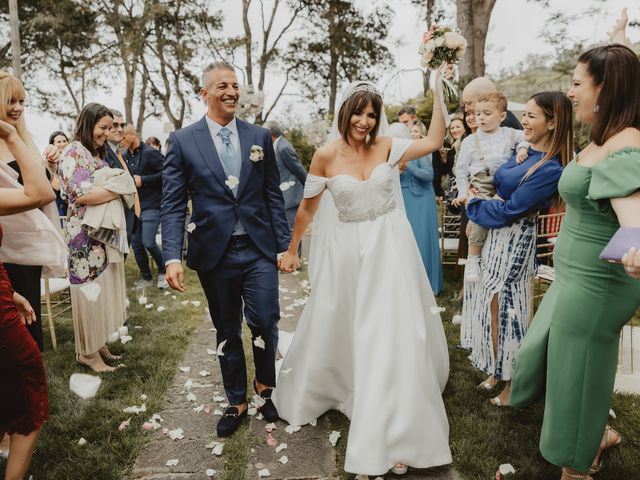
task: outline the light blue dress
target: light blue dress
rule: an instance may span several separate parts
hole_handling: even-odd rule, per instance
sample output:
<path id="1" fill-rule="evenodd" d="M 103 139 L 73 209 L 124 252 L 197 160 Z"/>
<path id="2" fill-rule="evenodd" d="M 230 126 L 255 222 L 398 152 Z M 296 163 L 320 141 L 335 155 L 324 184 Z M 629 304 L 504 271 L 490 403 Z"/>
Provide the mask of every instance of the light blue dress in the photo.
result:
<path id="1" fill-rule="evenodd" d="M 438 228 L 438 214 L 433 183 L 434 175 L 431 154 L 408 163 L 407 168 L 400 177 L 406 213 L 413 230 L 433 292 L 437 295 L 443 290 L 443 274 L 440 255 Z"/>

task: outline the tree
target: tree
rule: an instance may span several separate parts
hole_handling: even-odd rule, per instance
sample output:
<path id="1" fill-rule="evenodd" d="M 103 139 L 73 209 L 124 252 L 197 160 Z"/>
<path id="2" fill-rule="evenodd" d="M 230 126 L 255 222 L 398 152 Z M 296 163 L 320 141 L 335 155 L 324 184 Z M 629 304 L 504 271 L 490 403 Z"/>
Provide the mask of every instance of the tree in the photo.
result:
<path id="1" fill-rule="evenodd" d="M 457 0 L 457 24 L 463 36 L 467 39 L 468 45 L 467 51 L 460 61 L 460 77 L 464 83 L 471 79 L 485 75 L 485 58 L 484 60 L 486 40 L 491 14 L 495 4 L 496 0 Z"/>
<path id="2" fill-rule="evenodd" d="M 320 106 L 320 110 L 333 117 L 339 82 L 343 80 L 375 79 L 380 70 L 393 65 L 393 59 L 383 42 L 387 38 L 391 17 L 391 7 L 376 8 L 370 15 L 364 15 L 351 2 L 343 0 L 308 0 L 302 12 L 305 26 L 305 36 L 295 39 L 287 56 L 287 63 L 291 68 L 291 74 L 306 90 L 306 96 L 318 104 L 322 101 L 327 101 L 325 110 Z"/>

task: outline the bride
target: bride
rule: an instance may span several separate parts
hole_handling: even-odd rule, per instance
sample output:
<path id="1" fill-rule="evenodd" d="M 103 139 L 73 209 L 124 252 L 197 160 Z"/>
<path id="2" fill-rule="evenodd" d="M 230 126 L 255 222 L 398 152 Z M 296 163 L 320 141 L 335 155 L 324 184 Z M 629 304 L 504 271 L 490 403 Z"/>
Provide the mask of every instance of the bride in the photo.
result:
<path id="1" fill-rule="evenodd" d="M 452 463 L 448 440 L 449 427 L 441 394 L 447 382 L 449 366 L 447 344 L 435 300 L 409 223 L 404 212 L 397 166 L 440 149 L 444 138 L 445 127 L 438 96 L 434 93 L 434 112 L 428 137 L 413 141 L 385 136 L 388 126 L 380 92 L 369 82 L 353 82 L 344 93 L 328 143 L 317 151 L 312 161 L 305 187 L 304 198 L 297 212 L 290 245 L 279 264 L 282 271 L 291 272 L 299 266 L 297 254 L 300 240 L 315 214 L 310 259 L 311 293 L 282 366 L 273 399 L 281 418 L 294 425 L 305 425 L 331 409 L 339 410 L 351 420 L 346 454 L 345 471 L 358 474 L 379 475 L 391 470 L 399 474 L 405 473 L 408 466 L 423 468 Z"/>

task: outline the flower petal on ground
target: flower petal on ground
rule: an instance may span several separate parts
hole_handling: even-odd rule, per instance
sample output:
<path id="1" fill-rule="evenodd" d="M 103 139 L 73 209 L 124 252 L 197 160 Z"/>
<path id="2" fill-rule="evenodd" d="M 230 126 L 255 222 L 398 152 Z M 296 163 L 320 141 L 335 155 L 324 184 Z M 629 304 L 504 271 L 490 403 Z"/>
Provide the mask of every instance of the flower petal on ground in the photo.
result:
<path id="1" fill-rule="evenodd" d="M 166 466 L 170 467 L 175 466 L 179 463 L 179 459 L 171 459 L 166 462 Z"/>
<path id="2" fill-rule="evenodd" d="M 265 430 L 270 433 L 271 432 L 274 430 L 278 429 L 277 428 L 275 424 L 276 423 L 270 423 L 266 425 L 265 426 Z"/>
<path id="3" fill-rule="evenodd" d="M 213 448 L 211 453 L 214 455 L 219 456 L 221 456 L 223 452 L 224 446 L 225 445 L 221 443 L 217 443 Z"/>
<path id="4" fill-rule="evenodd" d="M 184 437 L 184 433 L 182 429 L 180 428 L 176 428 L 178 429 L 170 430 L 168 434 L 170 439 L 174 440 L 183 439 Z"/>
<path id="5" fill-rule="evenodd" d="M 167 309 L 163 306 L 159 306 L 157 309 L 158 312 L 162 312 L 163 311 Z"/>
<path id="6" fill-rule="evenodd" d="M 98 389 L 101 384 L 101 380 L 100 377 L 86 374 L 75 373 L 70 376 L 69 385 L 70 390 L 81 398 L 86 399 L 93 398 L 96 394 Z"/>
<path id="7" fill-rule="evenodd" d="M 179 367 L 179 370 L 185 373 L 188 373 L 190 371 L 190 367 L 186 366 L 182 366 L 184 367 Z"/>
<path id="8" fill-rule="evenodd" d="M 282 455 L 278 461 L 279 462 L 284 465 L 288 463 L 288 457 L 283 455 L 283 457 Z"/>
<path id="9" fill-rule="evenodd" d="M 205 377 L 211 374 L 209 373 L 211 372 L 209 372 L 205 370 L 201 370 L 199 373 L 200 376 Z"/>
<path id="10" fill-rule="evenodd" d="M 217 471 L 213 469 L 207 469 L 205 472 L 205 473 L 208 477 L 212 477 L 216 475 Z"/>
<path id="11" fill-rule="evenodd" d="M 187 393 L 187 401 L 192 402 L 193 402 L 197 401 L 197 397 L 193 393 L 189 393 L 188 395 Z"/>
<path id="12" fill-rule="evenodd" d="M 87 444 L 87 440 L 82 437 L 81 437 L 78 442 L 78 445 L 82 446 Z"/>
<path id="13" fill-rule="evenodd" d="M 126 335 L 120 337 L 120 340 L 122 344 L 125 344 L 131 341 L 132 341 L 132 336 Z"/>
<path id="14" fill-rule="evenodd" d="M 213 355 L 217 352 L 215 350 L 211 349 L 208 348 L 206 351 L 208 355 Z"/>
<path id="15" fill-rule="evenodd" d="M 271 476 L 269 469 L 265 468 L 258 471 L 258 477 L 260 478 L 267 477 Z"/>
<path id="16" fill-rule="evenodd" d="M 122 431 L 126 429 L 129 425 L 130 427 L 131 418 L 128 418 L 128 419 L 121 422 L 118 428 L 118 431 Z"/>
<path id="17" fill-rule="evenodd" d="M 331 445 L 335 447 L 339 438 L 340 438 L 341 434 L 340 432 L 334 430 L 330 433 L 329 438 Z"/>
<path id="18" fill-rule="evenodd" d="M 274 448 L 277 446 L 277 441 L 272 437 L 271 433 L 268 433 L 266 437 L 266 442 L 269 447 Z"/>
<path id="19" fill-rule="evenodd" d="M 503 464 L 499 466 L 499 472 L 503 475 L 511 474 L 515 474 L 516 472 L 514 468 L 511 464 L 507 463 L 508 464 Z"/>
<path id="20" fill-rule="evenodd" d="M 276 453 L 278 453 L 288 448 L 288 445 L 285 443 L 281 443 L 283 444 L 279 444 L 275 449 Z"/>
<path id="21" fill-rule="evenodd" d="M 297 432 L 301 429 L 301 426 L 295 425 L 288 425 L 285 429 L 286 432 L 290 434 Z"/>

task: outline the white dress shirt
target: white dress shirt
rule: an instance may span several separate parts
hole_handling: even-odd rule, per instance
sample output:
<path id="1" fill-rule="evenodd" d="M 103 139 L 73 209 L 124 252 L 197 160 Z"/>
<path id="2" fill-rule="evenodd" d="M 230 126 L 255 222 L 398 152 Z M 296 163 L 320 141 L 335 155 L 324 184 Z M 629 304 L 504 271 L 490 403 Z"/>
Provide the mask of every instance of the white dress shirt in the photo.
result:
<path id="1" fill-rule="evenodd" d="M 518 130 L 507 127 L 500 127 L 495 133 L 487 133 L 479 130 L 474 134 L 468 136 L 462 141 L 459 154 L 456 163 L 455 174 L 458 191 L 458 198 L 467 198 L 470 178 L 474 175 L 489 169 L 491 175 L 494 175 L 496 170 L 510 159 L 515 149 L 528 146 L 528 144 L 519 145 L 524 139 L 522 130 Z M 476 138 L 479 144 L 481 152 L 477 149 Z M 480 158 L 484 155 L 484 163 Z"/>

